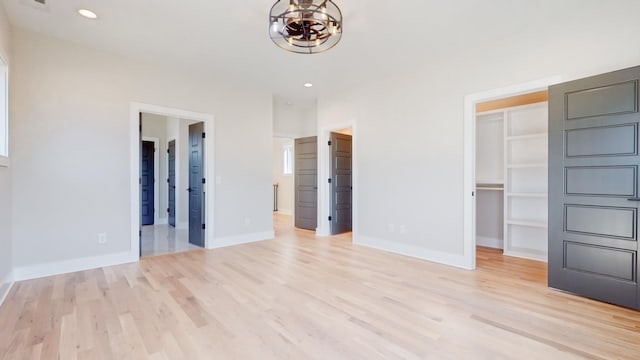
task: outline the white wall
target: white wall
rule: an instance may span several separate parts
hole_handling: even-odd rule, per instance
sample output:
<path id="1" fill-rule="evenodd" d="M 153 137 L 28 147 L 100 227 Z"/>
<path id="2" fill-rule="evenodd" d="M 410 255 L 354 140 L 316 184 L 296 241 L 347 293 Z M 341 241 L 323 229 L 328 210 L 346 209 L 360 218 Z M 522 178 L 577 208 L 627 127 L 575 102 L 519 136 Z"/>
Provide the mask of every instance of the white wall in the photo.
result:
<path id="1" fill-rule="evenodd" d="M 15 263 L 18 268 L 87 257 L 122 253 L 130 250 L 130 200 L 129 187 L 131 175 L 129 169 L 129 109 L 132 101 L 213 114 L 215 118 L 215 149 L 208 149 L 208 157 L 215 151 L 215 172 L 221 182 L 215 185 L 215 238 L 228 243 L 237 238 L 246 240 L 272 233 L 271 200 L 272 96 L 249 87 L 239 89 L 233 84 L 225 85 L 183 68 L 166 68 L 34 33 L 16 29 L 13 33 L 14 53 L 12 75 L 15 79 L 11 103 L 14 117 L 13 178 L 13 231 Z M 97 244 L 97 235 L 100 231 L 108 233 L 108 244 Z"/>
<path id="2" fill-rule="evenodd" d="M 274 97 L 273 106 L 273 134 L 278 137 L 289 138 L 294 139 L 308 137 L 317 135 L 317 100 L 310 101 L 296 100 L 293 102 L 288 102 Z"/>
<path id="3" fill-rule="evenodd" d="M 168 206 L 168 188 L 166 180 L 168 178 L 167 147 L 167 117 L 154 114 L 142 113 L 142 137 L 151 137 L 160 139 L 157 150 L 159 164 L 154 164 L 158 169 L 158 178 L 154 180 L 158 183 L 158 203 L 154 204 L 158 217 L 158 224 L 167 223 L 168 217 L 166 210 Z"/>
<path id="4" fill-rule="evenodd" d="M 538 2 L 518 3 L 519 10 L 511 13 L 507 24 L 491 11 L 478 10 L 478 16 L 486 15 L 486 26 L 481 33 L 459 33 L 460 42 L 447 44 L 450 51 L 430 52 L 410 41 L 395 44 L 399 53 L 419 66 L 394 67 L 393 75 L 380 74 L 355 89 L 342 90 L 319 98 L 318 109 L 319 128 L 352 120 L 357 123 L 358 181 L 354 186 L 359 198 L 359 242 L 373 246 L 437 261 L 463 266 L 463 101 L 464 95 L 557 75 L 567 80 L 640 64 L 640 49 L 637 45 L 637 35 L 640 31 L 637 15 L 640 11 L 640 3 L 627 1 L 614 6 L 611 2 L 590 2 L 579 5 L 574 2 L 555 1 L 539 6 Z M 319 213 L 319 222 L 326 222 L 327 213 Z M 475 39 L 493 32 L 500 36 Z M 398 225 L 405 225 L 406 233 L 400 234 Z M 394 231 L 390 231 L 389 224 L 395 224 Z M 320 181 L 321 190 L 327 186 Z M 321 171 L 319 178 L 327 177 Z"/>
<path id="5" fill-rule="evenodd" d="M 273 138 L 273 183 L 278 183 L 278 209 L 280 213 L 291 215 L 294 209 L 294 174 L 288 175 L 283 174 L 284 163 L 283 149 L 285 145 L 291 145 L 293 149 L 294 141 L 286 138 Z M 295 158 L 295 152 L 293 155 L 293 161 Z"/>
<path id="6" fill-rule="evenodd" d="M 12 215 L 11 211 L 12 197 L 12 191 L 11 172 L 13 168 L 0 166 L 0 303 L 11 281 L 11 273 L 13 268 L 12 251 L 11 223 Z M 13 82 L 13 64 L 11 57 L 11 29 L 3 7 L 0 5 L 0 55 L 8 62 L 9 66 L 10 81 Z M 10 108 L 9 120 L 13 122 L 13 109 Z M 10 156 L 13 149 L 13 139 L 10 138 Z M 10 122 L 11 130 L 14 124 Z"/>

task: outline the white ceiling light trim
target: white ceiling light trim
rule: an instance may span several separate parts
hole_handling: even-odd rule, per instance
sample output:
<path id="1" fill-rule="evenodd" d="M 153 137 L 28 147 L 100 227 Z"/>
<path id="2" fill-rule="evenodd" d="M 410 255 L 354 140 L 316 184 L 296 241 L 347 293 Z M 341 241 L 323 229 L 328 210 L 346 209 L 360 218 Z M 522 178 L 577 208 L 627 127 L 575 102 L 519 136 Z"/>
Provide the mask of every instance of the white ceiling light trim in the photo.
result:
<path id="1" fill-rule="evenodd" d="M 86 9 L 79 9 L 78 12 L 80 15 L 88 19 L 94 20 L 98 17 L 96 13 L 90 10 Z"/>

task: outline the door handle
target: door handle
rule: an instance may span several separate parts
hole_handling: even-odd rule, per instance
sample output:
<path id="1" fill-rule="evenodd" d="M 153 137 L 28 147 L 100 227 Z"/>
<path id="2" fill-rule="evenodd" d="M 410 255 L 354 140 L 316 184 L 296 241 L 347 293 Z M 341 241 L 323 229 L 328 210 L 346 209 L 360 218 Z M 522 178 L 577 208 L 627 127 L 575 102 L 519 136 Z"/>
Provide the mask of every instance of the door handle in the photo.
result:
<path id="1" fill-rule="evenodd" d="M 640 197 L 635 197 L 637 198 L 629 198 L 626 200 L 631 201 L 636 201 L 640 202 Z"/>

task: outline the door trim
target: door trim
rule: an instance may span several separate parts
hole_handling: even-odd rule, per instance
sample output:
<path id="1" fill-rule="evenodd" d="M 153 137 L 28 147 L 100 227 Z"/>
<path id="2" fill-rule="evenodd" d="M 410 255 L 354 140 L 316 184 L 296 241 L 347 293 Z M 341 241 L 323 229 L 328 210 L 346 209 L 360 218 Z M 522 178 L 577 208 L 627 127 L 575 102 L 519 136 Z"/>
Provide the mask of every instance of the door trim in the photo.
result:
<path id="1" fill-rule="evenodd" d="M 142 141 L 148 141 L 154 143 L 154 225 L 159 225 L 159 184 L 160 178 L 159 169 L 160 165 L 159 161 L 160 145 L 160 138 L 154 137 L 142 136 Z"/>
<path id="2" fill-rule="evenodd" d="M 562 76 L 554 76 L 533 81 L 471 94 L 464 96 L 463 152 L 463 254 L 459 267 L 469 270 L 474 270 L 476 266 L 476 219 L 475 198 L 472 194 L 475 190 L 475 182 L 476 128 L 475 124 L 476 114 L 476 107 L 478 103 L 545 90 L 551 85 L 562 82 Z"/>
<path id="3" fill-rule="evenodd" d="M 316 236 L 331 236 L 331 230 L 328 218 L 331 214 L 331 187 L 327 180 L 331 175 L 331 168 L 330 160 L 331 154 L 329 146 L 327 144 L 331 137 L 331 133 L 342 129 L 351 128 L 352 132 L 352 183 L 353 187 L 352 192 L 352 242 L 356 244 L 359 235 L 358 210 L 358 195 L 359 191 L 358 172 L 358 138 L 357 125 L 355 120 L 329 125 L 321 128 L 319 132 L 318 141 L 318 224 L 316 231 Z"/>
<path id="4" fill-rule="evenodd" d="M 130 252 L 132 261 L 139 261 L 139 209 L 140 205 L 139 190 L 140 167 L 139 160 L 140 153 L 139 144 L 140 140 L 139 127 L 139 113 L 150 113 L 163 116 L 174 117 L 181 119 L 199 121 L 204 122 L 204 127 L 207 137 L 204 146 L 205 159 L 204 163 L 206 178 L 215 180 L 214 151 L 215 147 L 214 140 L 214 114 L 201 113 L 166 107 L 135 102 L 131 102 L 129 118 L 130 150 L 130 192 L 129 196 L 130 208 L 130 231 L 131 239 Z M 205 248 L 210 249 L 214 247 L 214 215 L 215 181 L 208 181 L 205 205 L 207 212 L 206 218 L 207 228 L 205 232 Z"/>

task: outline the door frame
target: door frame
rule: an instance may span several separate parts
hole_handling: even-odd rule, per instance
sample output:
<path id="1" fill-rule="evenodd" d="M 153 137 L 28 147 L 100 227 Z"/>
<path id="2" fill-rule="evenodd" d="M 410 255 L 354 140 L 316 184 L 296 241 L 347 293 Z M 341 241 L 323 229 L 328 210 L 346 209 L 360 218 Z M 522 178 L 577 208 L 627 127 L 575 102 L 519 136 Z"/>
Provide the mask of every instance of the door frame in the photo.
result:
<path id="1" fill-rule="evenodd" d="M 331 236 L 331 227 L 328 218 L 331 214 L 331 187 L 327 180 L 331 174 L 331 151 L 327 144 L 331 137 L 331 133 L 343 129 L 350 128 L 352 132 L 352 216 L 352 243 L 357 244 L 359 232 L 358 214 L 358 195 L 359 191 L 358 184 L 358 138 L 357 125 L 355 120 L 323 126 L 319 131 L 318 142 L 318 225 L 316 232 L 316 236 Z"/>
<path id="2" fill-rule="evenodd" d="M 562 76 L 554 76 L 529 82 L 504 87 L 471 94 L 464 96 L 463 151 L 463 255 L 460 267 L 469 270 L 475 270 L 476 266 L 476 203 L 475 199 L 476 167 L 475 159 L 476 153 L 476 105 L 483 102 L 545 90 L 551 85 L 562 82 Z"/>
<path id="3" fill-rule="evenodd" d="M 159 167 L 159 155 L 161 150 L 159 145 L 160 143 L 160 139 L 156 137 L 142 136 L 142 141 L 148 141 L 154 143 L 154 225 L 159 225 L 159 184 L 160 180 Z"/>
<path id="4" fill-rule="evenodd" d="M 130 249 L 132 259 L 139 259 L 140 248 L 139 239 L 139 210 L 140 206 L 139 189 L 140 167 L 139 161 L 140 153 L 139 145 L 141 140 L 139 129 L 139 113 L 147 113 L 187 120 L 199 121 L 203 122 L 207 140 L 204 144 L 205 159 L 204 163 L 206 178 L 210 179 L 207 183 L 207 190 L 205 196 L 206 219 L 207 227 L 205 231 L 205 248 L 210 249 L 214 247 L 214 214 L 215 182 L 211 180 L 215 178 L 215 169 L 214 162 L 215 156 L 214 115 L 136 102 L 130 102 L 129 122 L 130 144 L 130 192 L 129 196 L 130 208 L 130 236 L 131 240 Z"/>

